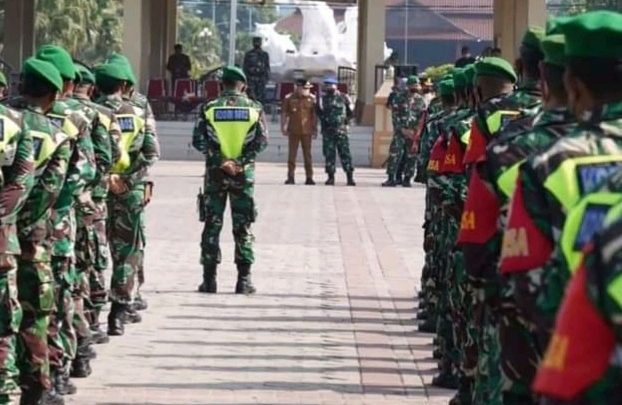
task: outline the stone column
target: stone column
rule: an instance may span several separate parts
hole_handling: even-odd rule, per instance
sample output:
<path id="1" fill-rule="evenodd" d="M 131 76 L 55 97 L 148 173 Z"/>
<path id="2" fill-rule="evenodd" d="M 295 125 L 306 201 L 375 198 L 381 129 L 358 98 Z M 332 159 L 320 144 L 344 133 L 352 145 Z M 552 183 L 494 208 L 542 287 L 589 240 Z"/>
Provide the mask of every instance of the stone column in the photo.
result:
<path id="1" fill-rule="evenodd" d="M 361 124 L 366 125 L 373 125 L 374 121 L 375 72 L 375 66 L 384 62 L 385 22 L 385 2 L 377 0 L 359 0 L 358 45 L 357 68 L 357 79 L 358 83 L 357 96 L 357 116 Z"/>
<path id="2" fill-rule="evenodd" d="M 522 36 L 529 26 L 539 26 L 544 27 L 546 22 L 546 9 L 545 0 L 494 0 L 494 36 L 497 46 L 501 48 L 503 57 L 512 62 L 518 57 L 518 52 Z"/>
<path id="3" fill-rule="evenodd" d="M 19 72 L 23 61 L 34 53 L 34 42 L 35 34 L 34 30 L 35 24 L 35 0 L 22 0 L 18 1 L 6 1 L 5 6 L 4 29 L 4 53 L 6 62 L 10 65 L 14 73 Z"/>

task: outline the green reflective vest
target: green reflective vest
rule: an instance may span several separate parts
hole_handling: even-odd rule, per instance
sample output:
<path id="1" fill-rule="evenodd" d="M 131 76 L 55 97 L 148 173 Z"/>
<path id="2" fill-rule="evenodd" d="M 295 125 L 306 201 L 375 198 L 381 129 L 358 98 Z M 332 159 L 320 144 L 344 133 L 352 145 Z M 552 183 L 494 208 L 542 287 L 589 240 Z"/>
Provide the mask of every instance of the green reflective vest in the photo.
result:
<path id="1" fill-rule="evenodd" d="M 111 173 L 118 174 L 123 174 L 130 168 L 132 163 L 131 158 L 131 153 L 140 150 L 144 136 L 145 120 L 134 114 L 119 114 L 116 115 L 121 131 L 121 135 L 119 143 L 120 156 L 111 169 Z"/>
<path id="2" fill-rule="evenodd" d="M 46 115 L 57 127 L 67 135 L 68 135 L 70 139 L 75 140 L 79 134 L 79 130 L 71 120 L 66 116 L 51 113 Z"/>
<path id="3" fill-rule="evenodd" d="M 39 131 L 31 130 L 30 133 L 33 140 L 33 152 L 35 163 L 35 170 L 37 171 L 45 167 L 45 163 L 50 159 L 60 145 L 67 139 L 67 135 L 60 132 L 54 135 Z"/>
<path id="4" fill-rule="evenodd" d="M 250 131 L 258 122 L 260 117 L 260 113 L 257 109 L 250 107 L 225 107 L 212 107 L 205 111 L 205 117 L 208 122 L 213 128 L 219 143 L 221 154 L 227 159 L 234 160 L 241 156 L 246 139 Z"/>
<path id="5" fill-rule="evenodd" d="M 509 200 L 512 196 L 516 187 L 516 183 L 519 173 L 520 166 L 525 160 L 521 160 L 513 165 L 502 173 L 497 180 L 497 186 Z"/>
<path id="6" fill-rule="evenodd" d="M 22 130 L 19 125 L 11 119 L 4 115 L 0 115 L 0 166 L 9 166 L 13 164 L 17 148 L 13 141 L 14 137 Z"/>

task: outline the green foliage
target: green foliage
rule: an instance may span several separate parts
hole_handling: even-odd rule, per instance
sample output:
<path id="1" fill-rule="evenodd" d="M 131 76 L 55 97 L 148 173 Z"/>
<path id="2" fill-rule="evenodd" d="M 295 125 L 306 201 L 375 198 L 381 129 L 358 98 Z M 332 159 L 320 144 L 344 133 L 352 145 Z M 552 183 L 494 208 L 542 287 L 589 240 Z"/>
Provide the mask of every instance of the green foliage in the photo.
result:
<path id="1" fill-rule="evenodd" d="M 202 18 L 184 9 L 179 12 L 178 35 L 177 41 L 182 44 L 184 48 L 184 52 L 190 56 L 192 63 L 192 77 L 197 78 L 210 69 L 220 64 L 221 61 L 220 56 L 222 49 L 222 43 L 220 33 L 216 28 L 212 20 L 208 19 Z"/>
<path id="2" fill-rule="evenodd" d="M 444 64 L 444 65 L 428 67 L 423 73 L 434 82 L 438 81 L 442 77 L 449 73 L 453 69 L 454 65 L 452 64 Z"/>

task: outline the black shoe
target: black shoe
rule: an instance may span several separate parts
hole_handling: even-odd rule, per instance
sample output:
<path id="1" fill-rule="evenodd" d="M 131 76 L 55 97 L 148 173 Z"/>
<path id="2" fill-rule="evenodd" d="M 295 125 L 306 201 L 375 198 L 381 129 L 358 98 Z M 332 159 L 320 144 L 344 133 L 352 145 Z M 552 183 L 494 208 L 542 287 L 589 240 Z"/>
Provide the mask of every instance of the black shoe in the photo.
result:
<path id="1" fill-rule="evenodd" d="M 136 311 L 143 311 L 147 309 L 148 307 L 148 303 L 141 295 L 137 295 L 132 304 L 132 308 Z"/>
<path id="2" fill-rule="evenodd" d="M 73 395 L 77 393 L 77 388 L 69 378 L 69 373 L 60 370 L 55 373 L 53 381 L 53 388 L 56 393 L 60 395 Z"/>
<path id="3" fill-rule="evenodd" d="M 462 405 L 463 403 L 461 399 L 459 393 L 455 394 L 453 398 L 449 401 L 448 405 Z"/>
<path id="4" fill-rule="evenodd" d="M 427 320 L 429 317 L 426 311 L 421 311 L 417 313 L 416 318 L 418 320 Z"/>
<path id="5" fill-rule="evenodd" d="M 418 325 L 418 331 L 424 333 L 436 333 L 436 325 L 429 319 Z"/>
<path id="6" fill-rule="evenodd" d="M 235 294 L 244 294 L 248 295 L 256 293 L 256 288 L 253 286 L 250 275 L 251 264 L 238 264 L 238 277 L 235 290 Z"/>
<path id="7" fill-rule="evenodd" d="M 199 286 L 198 291 L 202 293 L 209 293 L 213 294 L 217 292 L 217 270 L 216 266 L 212 265 L 204 265 L 203 274 L 203 283 Z"/>
<path id="8" fill-rule="evenodd" d="M 89 359 L 87 358 L 76 358 L 72 363 L 71 371 L 70 376 L 74 378 L 87 378 L 92 372 Z"/>
<path id="9" fill-rule="evenodd" d="M 42 396 L 41 401 L 36 404 L 39 405 L 37 404 L 45 405 L 64 405 L 65 403 L 63 396 L 58 393 L 53 387 L 52 389 L 45 391 Z"/>
<path id="10" fill-rule="evenodd" d="M 285 182 L 284 184 L 289 185 L 294 185 L 295 183 L 295 181 L 293 177 L 288 177 Z"/>
<path id="11" fill-rule="evenodd" d="M 124 333 L 124 328 L 125 306 L 122 304 L 112 302 L 111 310 L 108 316 L 108 330 L 107 332 L 109 336 L 122 336 Z"/>
<path id="12" fill-rule="evenodd" d="M 312 178 L 307 178 L 305 182 L 305 185 L 314 185 L 316 184 Z"/>
<path id="13" fill-rule="evenodd" d="M 143 320 L 140 314 L 135 310 L 134 310 L 132 306 L 127 306 L 125 310 L 124 318 L 123 319 L 124 323 L 128 324 L 132 324 L 139 323 Z"/>
<path id="14" fill-rule="evenodd" d="M 347 174 L 346 172 L 347 178 L 347 186 L 356 186 L 356 182 L 354 181 L 353 174 L 352 172 L 348 172 Z"/>
<path id="15" fill-rule="evenodd" d="M 386 181 L 382 183 L 382 187 L 396 187 L 398 183 L 396 182 L 394 178 L 390 177 L 386 180 Z"/>
<path id="16" fill-rule="evenodd" d="M 329 186 L 333 186 L 335 183 L 335 181 L 334 174 L 328 174 L 328 179 L 326 180 L 325 185 Z"/>
<path id="17" fill-rule="evenodd" d="M 437 359 L 441 359 L 443 357 L 440 349 L 434 349 L 433 354 L 433 358 L 439 360 Z"/>
<path id="18" fill-rule="evenodd" d="M 412 187 L 411 183 L 411 179 L 405 176 L 402 182 L 402 187 L 408 188 Z"/>
<path id="19" fill-rule="evenodd" d="M 432 385 L 436 387 L 450 389 L 454 389 L 454 390 L 458 388 L 458 379 L 456 376 L 449 373 L 442 373 L 432 379 Z"/>
<path id="20" fill-rule="evenodd" d="M 21 396 L 20 401 L 20 405 L 40 405 L 43 397 L 44 392 L 41 387 L 28 387 L 22 386 Z"/>
<path id="21" fill-rule="evenodd" d="M 95 327 L 96 328 L 91 327 L 91 338 L 93 343 L 96 344 L 104 344 L 109 343 L 110 340 L 108 336 L 105 331 L 101 330 L 98 325 L 94 325 Z"/>

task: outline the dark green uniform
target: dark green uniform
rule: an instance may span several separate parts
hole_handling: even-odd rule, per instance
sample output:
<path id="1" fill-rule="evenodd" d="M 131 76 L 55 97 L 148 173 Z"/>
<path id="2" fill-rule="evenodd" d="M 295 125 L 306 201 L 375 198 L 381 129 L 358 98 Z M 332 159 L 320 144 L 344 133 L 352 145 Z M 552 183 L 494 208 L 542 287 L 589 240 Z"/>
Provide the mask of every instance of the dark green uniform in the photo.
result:
<path id="1" fill-rule="evenodd" d="M 333 92 L 325 92 L 321 98 L 321 102 L 318 106 L 318 116 L 320 120 L 323 145 L 323 152 L 325 159 L 325 170 L 328 175 L 335 175 L 336 155 L 339 155 L 344 172 L 351 174 L 354 170 L 350 150 L 348 131 L 348 123 L 352 118 L 353 114 L 351 101 L 347 95 L 336 90 Z"/>

